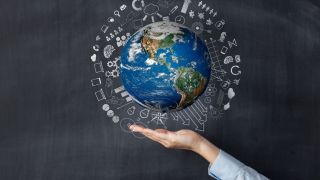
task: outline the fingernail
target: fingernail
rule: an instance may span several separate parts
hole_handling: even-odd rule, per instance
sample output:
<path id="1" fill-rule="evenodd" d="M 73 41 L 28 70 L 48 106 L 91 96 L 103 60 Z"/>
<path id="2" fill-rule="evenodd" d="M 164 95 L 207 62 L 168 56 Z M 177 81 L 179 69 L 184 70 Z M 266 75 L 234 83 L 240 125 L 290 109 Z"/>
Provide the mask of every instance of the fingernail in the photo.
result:
<path id="1" fill-rule="evenodd" d="M 134 131 L 134 125 L 129 125 L 129 129 L 132 131 Z"/>

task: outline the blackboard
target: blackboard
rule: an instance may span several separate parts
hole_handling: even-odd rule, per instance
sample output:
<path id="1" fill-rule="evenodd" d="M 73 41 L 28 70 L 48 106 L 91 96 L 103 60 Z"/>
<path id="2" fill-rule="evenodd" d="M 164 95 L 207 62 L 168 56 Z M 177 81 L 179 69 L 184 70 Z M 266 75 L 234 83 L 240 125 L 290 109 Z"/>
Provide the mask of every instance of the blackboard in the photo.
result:
<path id="1" fill-rule="evenodd" d="M 108 121 L 98 105 L 89 82 L 93 76 L 90 64 L 91 43 L 105 18 L 119 5 L 111 0 L 79 1 L 1 1 L 0 12 L 0 95 L 0 179 L 24 179 L 28 180 L 75 179 L 211 179 L 207 174 L 208 163 L 197 155 L 190 152 L 175 150 L 168 150 L 157 144 L 145 139 L 137 139 L 119 130 L 112 122 Z M 308 0 L 282 1 L 271 0 L 267 1 L 232 0 L 227 1 L 218 0 L 207 2 L 219 10 L 229 20 L 228 28 L 237 38 L 242 57 L 242 80 L 231 108 L 219 121 L 209 121 L 203 135 L 218 146 L 271 179 L 320 179 L 320 154 L 320 97 L 318 91 L 320 87 L 319 59 L 320 55 L 320 2 Z"/>

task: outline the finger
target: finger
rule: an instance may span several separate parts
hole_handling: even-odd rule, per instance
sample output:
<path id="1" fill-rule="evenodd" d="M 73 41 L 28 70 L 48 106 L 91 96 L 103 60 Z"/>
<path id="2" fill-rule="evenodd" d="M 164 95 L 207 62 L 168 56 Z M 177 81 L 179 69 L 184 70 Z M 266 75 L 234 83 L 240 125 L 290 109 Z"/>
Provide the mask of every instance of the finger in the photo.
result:
<path id="1" fill-rule="evenodd" d="M 143 133 L 146 137 L 150 139 L 159 143 L 163 144 L 166 142 L 157 136 L 155 136 L 151 134 L 147 133 Z"/>
<path id="2" fill-rule="evenodd" d="M 157 132 L 167 134 L 165 133 L 171 132 L 165 129 L 155 129 L 156 132 L 157 130 Z"/>
<path id="3" fill-rule="evenodd" d="M 130 125 L 129 128 L 130 130 L 134 132 L 138 132 L 142 133 L 146 128 L 143 127 L 143 126 L 132 124 L 134 125 Z"/>
<path id="4" fill-rule="evenodd" d="M 169 132 L 168 131 L 164 129 L 159 129 L 153 130 L 146 128 L 143 127 L 138 125 L 132 125 L 128 128 L 134 132 L 138 132 L 143 134 L 144 135 L 148 138 L 152 140 L 160 143 L 165 146 L 167 145 L 167 142 L 164 141 L 168 138 L 166 138 L 166 134 L 165 133 Z"/>
<path id="5" fill-rule="evenodd" d="M 159 129 L 155 130 L 147 129 L 145 130 L 148 134 L 149 133 L 154 136 L 163 140 L 168 140 L 168 134 L 169 136 L 168 132 L 170 132 L 163 129 L 161 130 Z"/>

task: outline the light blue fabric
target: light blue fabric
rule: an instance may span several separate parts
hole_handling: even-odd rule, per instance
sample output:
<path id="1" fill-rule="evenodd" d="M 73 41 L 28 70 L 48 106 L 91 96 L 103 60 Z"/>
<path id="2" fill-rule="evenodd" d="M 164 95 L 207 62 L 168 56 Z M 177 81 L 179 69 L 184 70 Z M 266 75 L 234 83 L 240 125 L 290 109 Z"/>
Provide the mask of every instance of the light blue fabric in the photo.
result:
<path id="1" fill-rule="evenodd" d="M 230 155 L 225 152 L 221 150 L 220 150 L 219 154 L 214 163 L 210 164 L 208 170 L 209 175 L 213 177 L 218 180 L 268 180 L 268 178 L 258 173 L 258 172 L 251 168 L 245 165 Z"/>

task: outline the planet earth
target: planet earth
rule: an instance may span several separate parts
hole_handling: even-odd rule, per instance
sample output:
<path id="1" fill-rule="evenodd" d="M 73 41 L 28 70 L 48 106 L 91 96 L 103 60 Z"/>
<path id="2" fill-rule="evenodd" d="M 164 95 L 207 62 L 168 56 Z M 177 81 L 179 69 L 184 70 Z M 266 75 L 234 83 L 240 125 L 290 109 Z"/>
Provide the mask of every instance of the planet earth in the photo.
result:
<path id="1" fill-rule="evenodd" d="M 142 28 L 129 38 L 122 50 L 121 54 L 120 75 L 123 85 L 128 93 L 132 96 L 135 101 L 145 107 L 164 112 L 169 111 L 178 111 L 192 104 L 205 90 L 209 81 L 211 70 L 211 63 L 209 53 L 205 43 L 193 32 L 189 28 L 174 22 L 164 21 L 150 24 Z"/>

